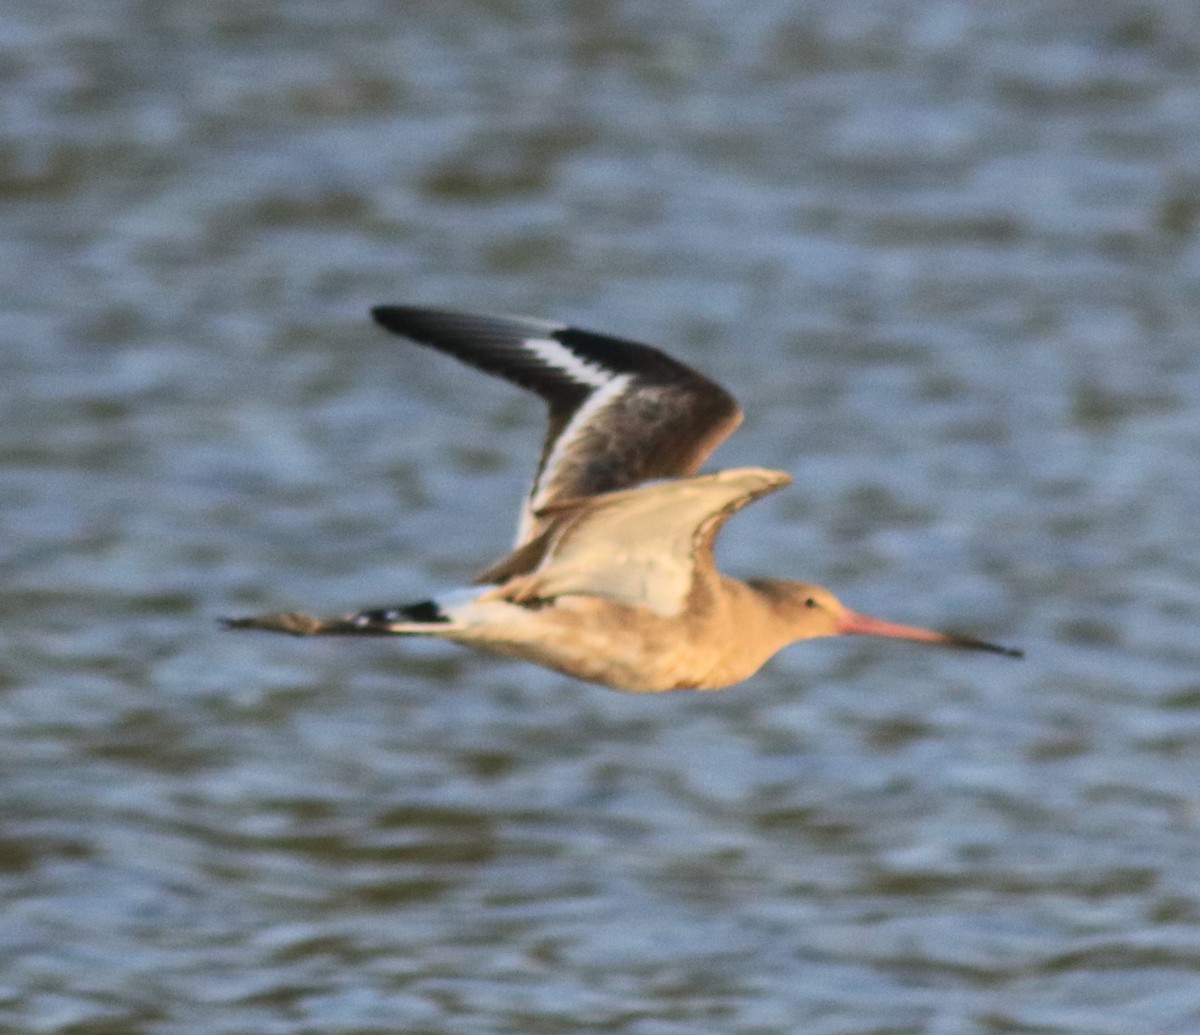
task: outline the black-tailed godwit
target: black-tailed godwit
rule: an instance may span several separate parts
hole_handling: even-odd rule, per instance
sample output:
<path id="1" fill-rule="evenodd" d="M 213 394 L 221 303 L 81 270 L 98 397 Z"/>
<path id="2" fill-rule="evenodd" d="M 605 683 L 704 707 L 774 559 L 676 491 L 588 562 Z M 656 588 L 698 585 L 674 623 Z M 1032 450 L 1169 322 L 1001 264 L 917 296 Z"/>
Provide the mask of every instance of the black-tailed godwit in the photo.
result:
<path id="1" fill-rule="evenodd" d="M 225 620 L 227 627 L 309 635 L 378 636 L 435 636 L 536 662 L 570 675 L 625 690 L 717 689 L 750 677 L 780 648 L 798 640 L 849 633 L 893 637 L 1019 657 L 1022 652 L 973 638 L 880 620 L 852 611 L 821 586 L 781 579 L 734 579 L 715 569 L 712 542 L 725 521 L 743 506 L 791 482 L 787 473 L 752 467 L 695 475 L 708 454 L 743 420 L 738 404 L 723 388 L 655 348 L 546 321 L 387 305 L 372 310 L 382 327 L 537 393 L 549 407 L 549 426 L 534 480 L 521 512 L 513 550 L 478 575 L 472 587 L 413 604 L 362 611 L 329 620 L 291 611 Z"/>

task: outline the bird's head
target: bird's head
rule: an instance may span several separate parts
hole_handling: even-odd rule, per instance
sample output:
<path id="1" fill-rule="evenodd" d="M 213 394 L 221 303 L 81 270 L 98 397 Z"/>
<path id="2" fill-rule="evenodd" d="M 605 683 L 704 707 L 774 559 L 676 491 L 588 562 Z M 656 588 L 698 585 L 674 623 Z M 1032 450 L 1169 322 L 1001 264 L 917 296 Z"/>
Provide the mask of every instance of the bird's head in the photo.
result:
<path id="1" fill-rule="evenodd" d="M 843 635 L 865 635 L 919 641 L 963 649 L 990 652 L 1012 657 L 1023 657 L 1022 651 L 959 634 L 947 633 L 885 620 L 854 611 L 845 605 L 828 589 L 814 584 L 782 580 L 754 580 L 750 585 L 772 600 L 775 607 L 787 615 L 796 639 Z"/>

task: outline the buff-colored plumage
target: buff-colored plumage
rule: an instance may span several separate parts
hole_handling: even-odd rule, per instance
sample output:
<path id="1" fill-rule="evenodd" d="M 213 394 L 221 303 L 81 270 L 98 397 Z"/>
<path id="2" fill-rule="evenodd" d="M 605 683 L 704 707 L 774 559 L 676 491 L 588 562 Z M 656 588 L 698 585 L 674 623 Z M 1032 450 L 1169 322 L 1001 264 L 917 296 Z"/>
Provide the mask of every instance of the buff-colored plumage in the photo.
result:
<path id="1" fill-rule="evenodd" d="M 696 476 L 697 467 L 742 420 L 741 410 L 724 389 L 655 349 L 548 322 L 386 306 L 373 314 L 387 328 L 538 393 L 549 406 L 549 430 L 512 551 L 481 573 L 474 587 L 406 606 L 363 611 L 328 620 L 288 611 L 226 621 L 227 626 L 308 635 L 431 635 L 536 662 L 574 676 L 625 690 L 715 689 L 746 679 L 780 648 L 796 640 L 849 633 L 890 636 L 1019 656 L 1019 652 L 977 640 L 879 620 L 848 610 L 827 589 L 807 583 L 773 579 L 737 580 L 717 572 L 712 555 L 712 542 L 725 521 L 748 503 L 791 482 L 787 473 L 749 467 Z"/>

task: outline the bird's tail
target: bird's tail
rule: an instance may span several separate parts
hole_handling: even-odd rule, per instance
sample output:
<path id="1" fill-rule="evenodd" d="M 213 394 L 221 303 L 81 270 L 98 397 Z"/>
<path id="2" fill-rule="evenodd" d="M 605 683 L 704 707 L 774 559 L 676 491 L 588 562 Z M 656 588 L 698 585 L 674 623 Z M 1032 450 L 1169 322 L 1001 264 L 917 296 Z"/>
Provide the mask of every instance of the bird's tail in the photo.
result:
<path id="1" fill-rule="evenodd" d="M 442 625 L 451 621 L 436 600 L 427 600 L 402 606 L 361 611 L 333 618 L 322 618 L 299 612 L 279 612 L 245 617 L 220 619 L 221 624 L 227 629 L 248 629 L 283 633 L 298 636 L 331 635 L 383 636 L 388 635 L 418 635 L 435 631 L 424 627 Z"/>
<path id="2" fill-rule="evenodd" d="M 404 605 L 360 611 L 333 618 L 322 618 L 299 612 L 281 612 L 235 618 L 223 618 L 219 621 L 225 628 L 261 630 L 300 636 L 331 635 L 359 636 L 420 635 L 447 635 L 460 627 L 459 610 L 480 596 L 481 590 L 476 586 L 447 591 L 436 597 Z"/>

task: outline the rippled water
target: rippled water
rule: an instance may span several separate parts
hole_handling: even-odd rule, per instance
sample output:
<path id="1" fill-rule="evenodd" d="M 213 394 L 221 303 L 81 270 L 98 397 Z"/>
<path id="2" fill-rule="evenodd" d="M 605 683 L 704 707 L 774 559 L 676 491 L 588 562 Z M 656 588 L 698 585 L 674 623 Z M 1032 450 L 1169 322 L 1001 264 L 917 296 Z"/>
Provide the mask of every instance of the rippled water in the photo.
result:
<path id="1" fill-rule="evenodd" d="M 0 254 L 6 271 L 0 355 L 0 638 L 0 1023 L 8 1031 L 90 1033 L 804 1033 L 1193 1032 L 1200 1029 L 1200 242 L 1200 23 L 1193 3 L 688 3 L 170 3 L 8 4 L 0 12 Z M 884 643 L 822 642 L 789 649 L 751 682 L 717 695 L 625 696 L 524 665 L 429 644 L 306 642 L 219 633 L 216 616 L 256 608 L 344 609 L 402 601 L 460 581 L 503 550 L 541 431 L 537 402 L 375 330 L 365 310 L 384 301 L 549 315 L 659 344 L 730 385 L 749 416 L 716 461 L 786 467 L 797 484 L 731 522 L 721 546 L 728 569 L 814 578 L 860 609 L 1024 645 L 1024 664 Z"/>

